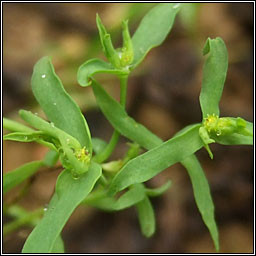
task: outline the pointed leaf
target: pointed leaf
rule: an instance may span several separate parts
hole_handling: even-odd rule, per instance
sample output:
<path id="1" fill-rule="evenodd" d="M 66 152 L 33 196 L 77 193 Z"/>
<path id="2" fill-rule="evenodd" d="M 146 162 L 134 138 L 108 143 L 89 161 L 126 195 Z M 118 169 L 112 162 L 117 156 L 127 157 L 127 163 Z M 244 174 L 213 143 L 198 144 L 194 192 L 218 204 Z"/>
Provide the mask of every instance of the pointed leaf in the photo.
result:
<path id="1" fill-rule="evenodd" d="M 215 39 L 208 38 L 204 47 L 203 52 L 204 55 L 208 54 L 206 61 L 203 68 L 203 74 L 202 87 L 200 95 L 200 102 L 203 118 L 205 118 L 209 115 L 214 115 L 219 116 L 219 102 L 221 98 L 224 85 L 226 77 L 228 66 L 228 53 L 224 41 L 219 37 Z"/>
<path id="2" fill-rule="evenodd" d="M 153 189 L 147 188 L 145 188 L 145 191 L 148 196 L 152 197 L 156 197 L 161 195 L 167 191 L 171 186 L 171 182 L 169 179 L 166 183 L 161 186 L 157 188 L 151 188 Z"/>
<path id="3" fill-rule="evenodd" d="M 133 47 L 134 53 L 134 58 L 131 69 L 134 69 L 145 57 L 148 52 L 153 48 L 161 44 L 165 39 L 169 33 L 173 25 L 176 15 L 180 8 L 180 5 L 176 3 L 161 3 L 152 9 L 145 15 L 136 31 L 135 32 L 132 38 Z"/>
<path id="4" fill-rule="evenodd" d="M 91 138 L 89 129 L 85 119 L 76 103 L 65 90 L 59 78 L 56 74 L 53 66 L 49 57 L 44 57 L 35 64 L 31 82 L 33 94 L 42 108 L 49 120 L 54 123 L 54 125 L 72 136 L 78 140 L 82 146 L 85 146 L 92 154 Z"/>
<path id="5" fill-rule="evenodd" d="M 26 241 L 22 251 L 24 253 L 48 253 L 52 251 L 55 242 L 57 238 L 60 234 L 65 224 L 74 210 L 90 192 L 101 175 L 101 166 L 93 162 L 90 166 L 89 171 L 81 176 L 79 179 L 73 179 L 73 178 L 69 170 L 64 170 L 59 176 L 56 185 L 56 189 L 55 193 L 43 218 L 40 222 L 31 233 Z"/>
<path id="6" fill-rule="evenodd" d="M 187 170 L 190 177 L 192 183 L 195 200 L 198 208 L 202 216 L 202 218 L 209 230 L 215 245 L 216 250 L 219 251 L 219 244 L 218 231 L 214 216 L 214 204 L 212 199 L 208 182 L 197 158 L 193 155 L 192 155 L 185 159 L 181 162 Z"/>

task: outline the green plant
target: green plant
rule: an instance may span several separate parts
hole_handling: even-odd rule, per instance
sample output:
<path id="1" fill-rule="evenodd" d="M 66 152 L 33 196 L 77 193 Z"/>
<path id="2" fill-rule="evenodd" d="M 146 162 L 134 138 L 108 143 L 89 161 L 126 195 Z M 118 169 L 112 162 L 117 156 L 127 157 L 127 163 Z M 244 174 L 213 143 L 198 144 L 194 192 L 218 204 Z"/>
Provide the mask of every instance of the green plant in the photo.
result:
<path id="1" fill-rule="evenodd" d="M 51 149 L 42 161 L 35 161 L 24 165 L 4 175 L 3 188 L 5 193 L 31 176 L 42 166 L 54 166 L 59 158 L 64 169 L 58 177 L 55 188 L 55 192 L 46 210 L 39 209 L 35 212 L 29 213 L 20 207 L 6 206 L 5 211 L 16 218 L 14 222 L 6 224 L 3 231 L 7 233 L 24 224 L 36 225 L 27 239 L 23 248 L 23 253 L 39 253 L 64 252 L 64 246 L 61 237 L 61 232 L 65 224 L 77 206 L 82 205 L 89 205 L 108 211 L 116 211 L 135 206 L 137 210 L 142 233 L 147 237 L 153 235 L 155 228 L 154 212 L 149 198 L 163 194 L 170 186 L 170 180 L 160 188 L 149 189 L 142 183 L 152 178 L 168 167 L 179 162 L 186 168 L 191 179 L 196 203 L 204 221 L 209 230 L 218 252 L 219 248 L 218 231 L 214 216 L 214 205 L 212 200 L 208 183 L 200 164 L 194 153 L 204 146 L 212 159 L 214 157 L 208 144 L 215 143 L 227 145 L 247 144 L 253 145 L 253 125 L 241 118 L 220 117 L 219 104 L 223 89 L 228 65 L 228 58 L 226 46 L 221 38 L 207 39 L 203 52 L 207 56 L 203 71 L 202 89 L 200 95 L 200 103 L 202 111 L 202 123 L 194 124 L 186 127 L 180 131 L 172 138 L 164 142 L 145 127 L 129 117 L 125 110 L 128 75 L 139 65 L 150 50 L 163 42 L 173 25 L 175 17 L 181 7 L 179 4 L 167 3 L 157 5 L 144 17 L 134 35 L 130 37 L 127 20 L 122 23 L 123 33 L 123 46 L 120 50 L 114 48 L 110 36 L 98 16 L 96 20 L 104 53 L 109 62 L 98 59 L 91 59 L 80 66 L 77 76 L 78 81 L 81 86 L 92 86 L 98 105 L 105 116 L 115 129 L 109 144 L 97 138 L 91 138 L 90 131 L 85 119 L 77 105 L 64 89 L 60 80 L 55 73 L 54 68 L 49 57 L 44 57 L 36 63 L 31 82 L 33 93 L 50 122 L 44 120 L 37 115 L 25 110 L 20 110 L 19 114 L 32 128 L 8 119 L 4 118 L 3 122 L 4 128 L 12 132 L 4 136 L 5 140 L 28 142 L 34 141 Z M 115 74 L 120 79 L 120 103 L 112 98 L 93 77 L 97 73 Z M 121 134 L 133 142 L 129 145 L 129 149 L 121 160 L 107 162 L 113 151 Z M 141 155 L 141 148 L 149 150 Z"/>

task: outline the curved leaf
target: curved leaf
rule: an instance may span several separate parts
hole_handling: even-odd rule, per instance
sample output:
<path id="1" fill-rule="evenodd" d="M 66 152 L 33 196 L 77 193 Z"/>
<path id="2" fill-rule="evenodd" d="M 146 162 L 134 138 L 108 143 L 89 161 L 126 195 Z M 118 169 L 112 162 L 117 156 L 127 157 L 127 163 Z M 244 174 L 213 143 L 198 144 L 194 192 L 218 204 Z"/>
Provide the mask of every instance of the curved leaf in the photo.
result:
<path id="1" fill-rule="evenodd" d="M 84 201 L 84 203 L 107 211 L 115 211 L 122 210 L 137 204 L 138 202 L 142 201 L 145 197 L 145 193 L 144 186 L 141 184 L 135 184 L 125 193 L 117 199 L 113 198 L 115 197 L 110 197 L 106 195 L 106 191 L 100 191 L 100 193 L 93 195 L 93 194 L 89 195 Z"/>
<path id="2" fill-rule="evenodd" d="M 4 194 L 27 179 L 33 175 L 38 169 L 44 165 L 43 161 L 32 161 L 34 162 L 27 163 L 19 167 L 14 170 L 7 173 L 3 175 L 3 192 Z"/>
<path id="3" fill-rule="evenodd" d="M 146 196 L 143 200 L 136 204 L 136 208 L 138 213 L 138 216 L 142 234 L 147 237 L 149 237 L 153 235 L 155 231 L 155 216 L 153 208 L 150 201 L 148 197 Z"/>
<path id="4" fill-rule="evenodd" d="M 156 197 L 161 195 L 167 191 L 171 186 L 171 182 L 169 179 L 166 183 L 161 186 L 157 188 L 145 188 L 145 191 L 148 196 L 152 197 Z"/>
<path id="5" fill-rule="evenodd" d="M 140 145 L 145 148 L 152 148 L 162 143 L 162 140 L 152 133 L 146 128 L 143 125 L 139 124 L 134 120 L 128 116 L 126 112 L 120 104 L 106 93 L 106 91 L 94 80 L 92 80 L 92 87 L 98 104 L 105 116 L 116 130 L 128 138 L 135 141 Z"/>
<path id="6" fill-rule="evenodd" d="M 91 85 L 91 80 L 92 76 L 98 73 L 106 73 L 118 75 L 126 75 L 130 72 L 127 70 L 115 69 L 111 64 L 99 59 L 92 59 L 88 61 L 87 61 L 79 67 L 77 75 L 77 78 L 78 82 L 80 85 L 85 87 Z"/>
<path id="7" fill-rule="evenodd" d="M 221 98 L 224 85 L 226 77 L 228 66 L 228 53 L 224 41 L 219 37 L 215 39 L 208 38 L 204 47 L 203 52 L 204 55 L 208 54 L 206 61 L 203 68 L 203 74 L 202 87 L 199 99 L 200 99 L 200 103 L 203 116 L 204 119 L 208 115 L 214 115 L 219 116 L 219 102 Z"/>
<path id="8" fill-rule="evenodd" d="M 203 143 L 201 139 L 198 134 L 199 130 L 200 124 L 194 127 L 193 127 L 182 134 L 175 137 L 152 149 L 128 162 L 120 171 L 114 178 L 109 188 L 109 194 L 114 194 L 119 191 L 127 187 L 132 184 L 144 182 L 150 179 L 165 169 L 174 164 L 181 161 L 198 150 L 203 147 Z"/>
<path id="9" fill-rule="evenodd" d="M 65 90 L 59 78 L 56 74 L 53 66 L 49 57 L 43 57 L 35 64 L 31 82 L 33 94 L 42 108 L 49 120 L 54 123 L 54 125 L 69 134 L 75 138 L 84 146 L 92 153 L 91 138 L 89 129 L 85 119 L 76 103 Z"/>
<path id="10" fill-rule="evenodd" d="M 56 151 L 57 150 L 53 143 L 49 142 L 48 140 L 50 139 L 49 136 L 40 131 L 36 131 L 32 130 L 32 132 L 14 132 L 3 136 L 3 140 L 8 140 L 22 142 L 32 142 L 34 141 L 45 146 L 50 148 L 51 149 Z"/>
<path id="11" fill-rule="evenodd" d="M 215 245 L 216 250 L 219 251 L 219 244 L 218 231 L 214 216 L 214 203 L 213 203 L 208 182 L 203 171 L 199 162 L 195 156 L 192 155 L 181 161 L 183 166 L 187 169 L 189 175 L 192 183 L 195 200 L 198 208 L 201 214 L 203 220 L 209 230 Z"/>
<path id="12" fill-rule="evenodd" d="M 134 53 L 134 59 L 130 69 L 134 69 L 145 57 L 148 52 L 153 48 L 159 45 L 164 41 L 171 29 L 173 25 L 175 17 L 180 8 L 180 5 L 176 3 L 161 3 L 156 6 L 149 11 L 143 18 L 139 26 L 135 32 L 132 38 L 133 47 Z"/>
<path id="13" fill-rule="evenodd" d="M 70 171 L 68 170 L 63 171 L 59 176 L 56 185 L 56 189 L 55 193 L 43 218 L 40 222 L 31 233 L 26 241 L 22 251 L 24 253 L 48 253 L 52 251 L 55 242 L 57 238 L 60 234 L 65 224 L 74 210 L 90 192 L 93 188 L 96 182 L 101 176 L 101 166 L 93 162 L 90 166 L 89 171 L 84 174 L 78 179 L 73 179 Z"/>

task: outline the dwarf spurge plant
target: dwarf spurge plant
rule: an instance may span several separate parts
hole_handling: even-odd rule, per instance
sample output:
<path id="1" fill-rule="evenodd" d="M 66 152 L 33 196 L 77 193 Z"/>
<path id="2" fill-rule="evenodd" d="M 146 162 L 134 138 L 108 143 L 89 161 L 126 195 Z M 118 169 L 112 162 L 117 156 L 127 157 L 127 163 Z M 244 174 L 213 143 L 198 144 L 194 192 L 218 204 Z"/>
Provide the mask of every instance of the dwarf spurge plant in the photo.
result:
<path id="1" fill-rule="evenodd" d="M 12 132 L 4 136 L 4 139 L 22 142 L 37 142 L 51 149 L 43 161 L 35 161 L 24 165 L 4 175 L 4 194 L 34 174 L 41 166 L 54 166 L 59 158 L 64 169 L 58 177 L 55 188 L 55 192 L 45 212 L 38 211 L 37 218 L 43 215 L 40 222 L 36 221 L 36 225 L 24 244 L 23 253 L 39 253 L 64 252 L 64 246 L 61 237 L 61 231 L 74 210 L 80 205 L 88 205 L 109 211 L 117 211 L 134 206 L 137 210 L 142 233 L 148 238 L 155 233 L 155 220 L 154 211 L 150 201 L 150 197 L 158 196 L 165 192 L 170 186 L 170 180 L 160 188 L 149 189 L 143 183 L 177 162 L 181 163 L 187 170 L 192 183 L 196 204 L 211 235 L 217 251 L 219 250 L 218 232 L 214 216 L 214 205 L 212 200 L 208 183 L 201 166 L 194 153 L 205 146 L 211 158 L 214 158 L 208 144 L 217 143 L 226 145 L 253 144 L 253 125 L 240 117 L 220 117 L 219 103 L 222 93 L 228 66 L 228 54 L 225 44 L 221 38 L 207 39 L 203 52 L 206 58 L 203 70 L 202 88 L 199 99 L 202 111 L 202 123 L 194 124 L 184 128 L 173 137 L 164 142 L 145 127 L 129 117 L 125 110 L 128 75 L 139 65 L 150 50 L 163 42 L 173 25 L 175 17 L 181 7 L 179 4 L 167 3 L 157 5 L 143 18 L 139 26 L 131 38 L 126 20 L 122 22 L 123 47 L 115 50 L 110 36 L 98 15 L 96 19 L 102 47 L 108 62 L 98 59 L 90 59 L 80 66 L 77 76 L 78 81 L 81 86 L 92 86 L 99 107 L 114 129 L 112 137 L 108 143 L 97 138 L 91 138 L 89 127 L 78 106 L 66 91 L 56 73 L 49 57 L 44 57 L 36 63 L 31 82 L 33 94 L 45 113 L 49 122 L 28 111 L 20 110 L 19 114 L 24 121 L 29 124 L 32 128 L 4 118 L 4 128 Z M 120 103 L 113 99 L 93 77 L 98 73 L 105 73 L 116 75 L 120 81 Z M 111 155 L 121 134 L 131 141 L 129 149 L 123 158 L 115 161 L 107 161 Z M 31 224 L 35 218 L 26 218 L 30 213 L 15 208 L 16 217 L 25 218 L 24 224 Z M 6 234 L 11 228 L 8 223 L 5 227 Z M 141 154 L 141 148 L 147 149 L 145 153 Z M 13 208 L 7 206 L 7 212 Z M 119 196 L 120 191 L 124 192 Z"/>

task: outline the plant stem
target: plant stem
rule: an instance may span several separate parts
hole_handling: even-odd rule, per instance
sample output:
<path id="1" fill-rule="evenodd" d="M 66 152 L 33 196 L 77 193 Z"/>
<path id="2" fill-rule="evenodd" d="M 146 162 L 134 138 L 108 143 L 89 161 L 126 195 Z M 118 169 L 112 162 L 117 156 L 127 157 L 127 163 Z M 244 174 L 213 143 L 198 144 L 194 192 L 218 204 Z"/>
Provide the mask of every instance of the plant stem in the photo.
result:
<path id="1" fill-rule="evenodd" d="M 125 76 L 121 76 L 120 79 L 120 102 L 121 106 L 125 109 L 126 104 L 127 92 L 127 83 L 128 77 L 126 74 Z"/>
<path id="2" fill-rule="evenodd" d="M 120 135 L 120 133 L 116 130 L 114 130 L 111 139 L 109 143 L 103 151 L 99 154 L 95 156 L 93 160 L 96 162 L 101 163 L 108 159 L 114 150 L 118 142 Z M 126 76 L 121 76 L 119 77 L 120 81 L 120 102 L 121 106 L 125 109 L 126 101 L 127 89 L 127 85 L 128 75 L 124 75 Z"/>

